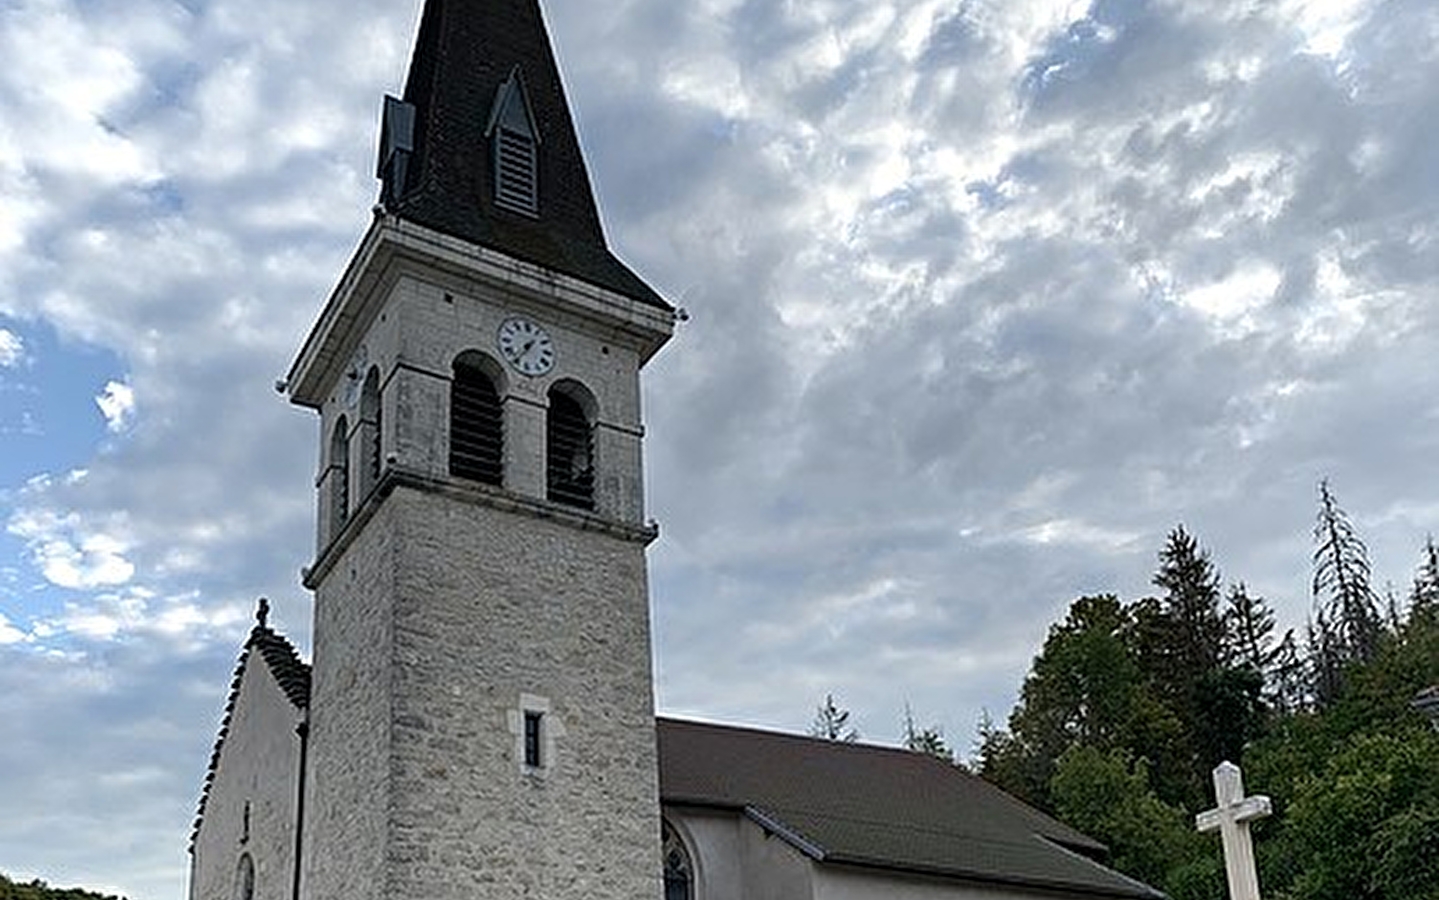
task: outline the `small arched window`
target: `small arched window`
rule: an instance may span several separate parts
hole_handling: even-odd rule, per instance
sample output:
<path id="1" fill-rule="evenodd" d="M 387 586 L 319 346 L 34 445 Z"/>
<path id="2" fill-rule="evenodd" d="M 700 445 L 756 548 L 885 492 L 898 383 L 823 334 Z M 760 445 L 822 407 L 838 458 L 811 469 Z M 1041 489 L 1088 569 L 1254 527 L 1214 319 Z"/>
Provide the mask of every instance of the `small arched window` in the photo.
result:
<path id="1" fill-rule="evenodd" d="M 689 854 L 683 842 L 667 821 L 662 822 L 662 851 L 664 894 L 665 900 L 694 900 L 694 877 L 693 868 Z"/>
<path id="2" fill-rule="evenodd" d="M 594 507 L 594 488 L 595 478 L 593 425 L 581 399 L 586 399 L 578 386 L 563 384 L 550 388 L 546 447 L 547 497 L 552 501 L 591 511 Z"/>
<path id="3" fill-rule="evenodd" d="M 336 423 L 330 442 L 330 462 L 328 476 L 329 481 L 328 490 L 330 499 L 331 535 L 337 535 L 349 517 L 349 440 L 347 419 L 342 415 Z"/>
<path id="4" fill-rule="evenodd" d="M 241 855 L 238 867 L 234 896 L 235 900 L 254 900 L 255 890 L 255 871 L 253 861 L 250 855 L 246 853 Z"/>
<path id="5" fill-rule="evenodd" d="M 495 381 L 486 370 L 484 356 L 468 351 L 454 362 L 450 401 L 450 453 L 449 466 L 451 475 L 500 486 L 503 475 L 503 413 Z"/>

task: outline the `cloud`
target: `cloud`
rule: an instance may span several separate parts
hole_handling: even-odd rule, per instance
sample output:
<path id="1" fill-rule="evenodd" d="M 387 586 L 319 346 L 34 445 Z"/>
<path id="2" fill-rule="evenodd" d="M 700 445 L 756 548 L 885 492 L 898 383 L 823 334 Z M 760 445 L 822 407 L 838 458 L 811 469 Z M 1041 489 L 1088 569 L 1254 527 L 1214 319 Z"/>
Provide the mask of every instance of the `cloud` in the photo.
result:
<path id="1" fill-rule="evenodd" d="M 4 328 L 0 328 L 0 368 L 11 368 L 17 366 L 24 360 L 25 347 L 20 337 L 15 333 Z"/>
<path id="2" fill-rule="evenodd" d="M 0 614 L 0 645 L 17 644 L 27 640 L 27 634 L 14 625 L 2 614 Z"/>
<path id="3" fill-rule="evenodd" d="M 95 401 L 106 421 L 107 429 L 113 433 L 123 432 L 127 427 L 135 411 L 135 400 L 133 388 L 122 382 L 111 381 L 106 384 L 102 393 L 96 397 Z"/>
<path id="4" fill-rule="evenodd" d="M 117 513 L 104 523 L 90 516 L 27 504 L 16 510 L 7 523 L 7 532 L 25 542 L 36 566 L 46 580 L 57 587 L 83 590 L 125 584 L 135 574 L 135 566 L 124 556 L 131 547 L 124 536 L 127 530 L 127 516 Z M 22 495 L 28 499 L 43 493 L 55 482 L 48 478 L 33 479 Z M 62 481 L 72 486 L 84 481 L 87 473 L 76 472 Z"/>
<path id="5" fill-rule="evenodd" d="M 803 729 L 824 692 L 836 691 L 874 740 L 897 737 L 905 700 L 960 738 L 985 707 L 1002 720 L 1047 626 L 1078 593 L 1143 594 L 1165 531 L 1184 520 L 1227 573 L 1270 597 L 1290 625 L 1304 620 L 1313 483 L 1331 476 L 1385 574 L 1402 584 L 1439 507 L 1429 473 L 1438 436 L 1438 204 L 1439 66 L 1435 5 L 1427 0 L 1265 3 L 882 0 L 866 4 L 637 0 L 622 8 L 554 3 L 550 19 L 612 244 L 693 318 L 645 371 L 648 498 L 664 529 L 651 554 L 661 708 Z M 0 745 L 0 791 L 47 813 L 43 821 L 0 823 L 0 845 L 42 875 L 156 897 L 181 893 L 184 835 L 228 677 L 256 595 L 273 596 L 290 635 L 307 645 L 309 608 L 297 574 L 313 557 L 315 422 L 272 392 L 368 220 L 378 98 L 400 88 L 417 6 L 380 0 L 90 4 L 21 0 L 0 13 L 0 289 L 0 315 L 54 327 L 62 349 L 99 344 L 120 360 L 96 401 L 117 439 L 78 449 L 47 419 L 53 474 L 28 485 L 6 485 L 7 532 L 19 546 L 0 630 L 0 710 L 29 737 Z M 35 351 L 0 329 L 0 366 Z"/>

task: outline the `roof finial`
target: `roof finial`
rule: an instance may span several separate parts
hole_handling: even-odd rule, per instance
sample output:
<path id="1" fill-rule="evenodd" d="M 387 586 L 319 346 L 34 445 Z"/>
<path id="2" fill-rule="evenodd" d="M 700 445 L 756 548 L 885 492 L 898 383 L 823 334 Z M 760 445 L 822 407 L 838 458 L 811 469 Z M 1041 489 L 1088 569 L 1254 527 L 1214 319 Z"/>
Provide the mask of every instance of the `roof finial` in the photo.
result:
<path id="1" fill-rule="evenodd" d="M 259 598 L 256 618 L 259 628 L 266 628 L 270 605 L 266 597 Z"/>

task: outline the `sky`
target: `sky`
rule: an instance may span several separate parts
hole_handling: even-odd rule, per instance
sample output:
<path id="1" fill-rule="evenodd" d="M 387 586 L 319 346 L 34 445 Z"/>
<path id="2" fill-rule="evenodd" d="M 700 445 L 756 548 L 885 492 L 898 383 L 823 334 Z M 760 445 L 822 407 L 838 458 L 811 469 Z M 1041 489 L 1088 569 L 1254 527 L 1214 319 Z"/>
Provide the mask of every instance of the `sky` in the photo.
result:
<path id="1" fill-rule="evenodd" d="M 690 318 L 645 372 L 649 504 L 663 534 L 650 550 L 658 706 L 665 713 L 803 732 L 831 692 L 869 741 L 898 742 L 907 705 L 967 755 L 983 714 L 1003 723 L 1050 624 L 1084 593 L 1145 597 L 1164 536 L 1181 522 L 1203 542 L 1225 578 L 1267 598 L 1287 628 L 1307 619 L 1316 484 L 1326 477 L 1370 548 L 1376 579 L 1404 592 L 1439 516 L 1439 6 L 1420 0 L 544 0 L 611 246 Z M 381 96 L 401 90 L 419 0 L 0 0 L 0 444 L 0 873 L 163 900 L 185 894 L 187 836 L 236 657 L 260 595 L 273 600 L 272 621 L 308 653 L 310 602 L 297 574 L 312 558 L 317 421 L 274 391 L 369 220 Z"/>

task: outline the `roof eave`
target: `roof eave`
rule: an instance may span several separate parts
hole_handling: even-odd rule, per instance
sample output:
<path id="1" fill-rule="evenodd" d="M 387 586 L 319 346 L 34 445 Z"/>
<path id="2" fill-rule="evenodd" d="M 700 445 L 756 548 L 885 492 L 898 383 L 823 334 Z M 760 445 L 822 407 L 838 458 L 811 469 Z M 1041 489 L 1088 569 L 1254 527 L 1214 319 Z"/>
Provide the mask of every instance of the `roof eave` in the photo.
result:
<path id="1" fill-rule="evenodd" d="M 1167 900 L 1167 895 L 1137 881 L 1132 891 L 1107 890 L 1096 886 L 1086 886 L 1056 879 L 1006 877 L 949 867 L 914 864 L 899 866 L 890 861 L 849 854 L 832 854 L 822 861 L 827 865 L 910 875 L 954 881 L 1044 890 L 1068 897 L 1081 897 L 1108 900 Z"/>
<path id="2" fill-rule="evenodd" d="M 398 274 L 400 264 L 408 262 L 521 296 L 550 308 L 600 322 L 620 334 L 637 348 L 642 366 L 670 339 L 677 318 L 673 308 L 657 306 L 436 230 L 379 209 L 376 216 L 291 367 L 285 386 L 294 404 L 319 409 L 341 374 L 341 369 L 388 294 L 388 286 Z"/>

